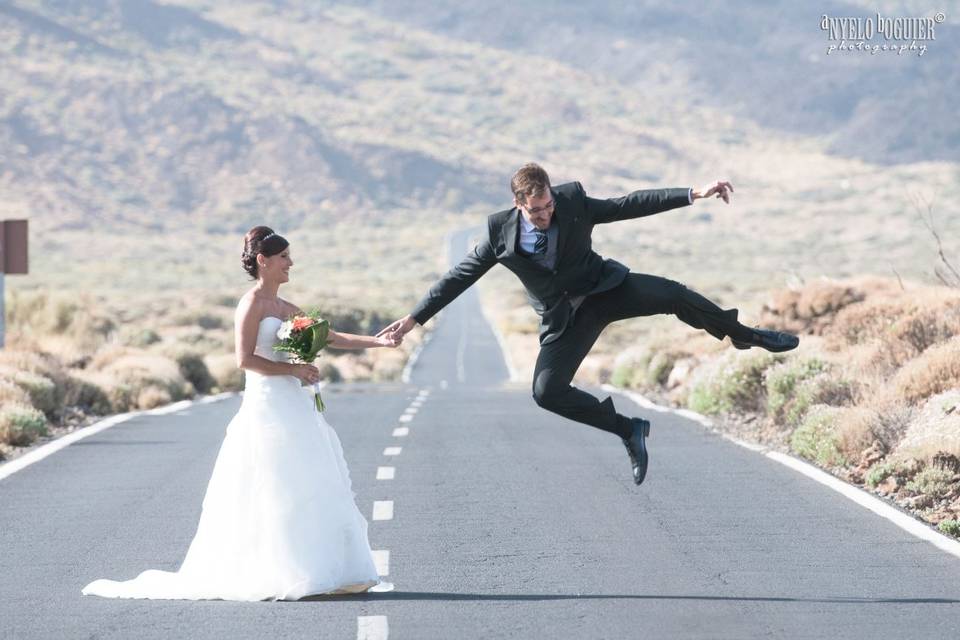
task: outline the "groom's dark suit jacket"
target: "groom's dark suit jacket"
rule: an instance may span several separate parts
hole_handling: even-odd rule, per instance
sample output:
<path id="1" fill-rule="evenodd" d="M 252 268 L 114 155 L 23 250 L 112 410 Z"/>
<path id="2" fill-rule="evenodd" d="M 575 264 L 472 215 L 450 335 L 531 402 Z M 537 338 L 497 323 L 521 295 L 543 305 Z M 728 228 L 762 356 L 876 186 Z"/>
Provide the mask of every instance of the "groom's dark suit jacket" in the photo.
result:
<path id="1" fill-rule="evenodd" d="M 559 225 L 557 256 L 553 270 L 539 264 L 520 253 L 519 244 L 521 213 L 517 207 L 489 215 L 485 235 L 473 250 L 433 286 L 410 314 L 422 325 L 475 282 L 494 265 L 499 262 L 516 274 L 525 286 L 530 303 L 541 318 L 540 344 L 547 344 L 559 338 L 567 326 L 573 311 L 569 298 L 607 291 L 619 285 L 630 270 L 617 261 L 603 258 L 592 250 L 591 234 L 594 225 L 646 216 L 689 204 L 688 188 L 655 189 L 635 191 L 621 198 L 599 199 L 588 197 L 579 181 L 551 187 L 555 204 L 553 224 Z"/>

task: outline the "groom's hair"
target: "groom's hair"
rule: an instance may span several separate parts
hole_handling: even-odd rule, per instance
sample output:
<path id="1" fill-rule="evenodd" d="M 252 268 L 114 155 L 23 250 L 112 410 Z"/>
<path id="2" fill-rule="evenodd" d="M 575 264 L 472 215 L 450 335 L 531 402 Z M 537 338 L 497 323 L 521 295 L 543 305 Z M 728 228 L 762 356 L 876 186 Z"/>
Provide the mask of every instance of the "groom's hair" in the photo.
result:
<path id="1" fill-rule="evenodd" d="M 519 168 L 512 177 L 511 182 L 511 189 L 516 200 L 521 203 L 526 203 L 528 198 L 540 196 L 549 191 L 550 187 L 550 181 L 547 173 L 541 166 L 535 163 L 528 163 Z"/>

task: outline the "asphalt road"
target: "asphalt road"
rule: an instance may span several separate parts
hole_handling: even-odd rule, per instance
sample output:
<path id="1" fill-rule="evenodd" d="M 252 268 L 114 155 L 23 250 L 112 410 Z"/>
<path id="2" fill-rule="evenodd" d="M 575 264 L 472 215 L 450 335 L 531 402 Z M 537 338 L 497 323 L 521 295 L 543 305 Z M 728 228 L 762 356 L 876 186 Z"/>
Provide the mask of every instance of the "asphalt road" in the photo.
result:
<path id="1" fill-rule="evenodd" d="M 807 478 L 673 415 L 654 414 L 649 477 L 641 487 L 633 486 L 626 452 L 617 438 L 549 414 L 533 404 L 528 383 L 511 385 L 495 339 L 480 315 L 476 295 L 470 291 L 446 310 L 406 384 L 332 386 L 325 390 L 329 419 L 342 439 L 361 510 L 368 516 L 373 549 L 390 552 L 386 579 L 396 584 L 395 592 L 260 603 L 118 600 L 80 596 L 80 588 L 95 577 L 128 578 L 147 568 L 177 569 L 194 533 L 203 493 L 226 426 L 240 399 L 200 405 L 166 416 L 143 416 L 98 433 L 0 481 L 0 638 L 375 638 L 679 638 L 960 638 L 960 561 Z M 373 520 L 374 502 L 392 502 L 392 519 Z M 378 478 L 381 466 L 394 468 L 393 479 Z M 465 239 L 461 234 L 451 255 L 461 256 Z"/>

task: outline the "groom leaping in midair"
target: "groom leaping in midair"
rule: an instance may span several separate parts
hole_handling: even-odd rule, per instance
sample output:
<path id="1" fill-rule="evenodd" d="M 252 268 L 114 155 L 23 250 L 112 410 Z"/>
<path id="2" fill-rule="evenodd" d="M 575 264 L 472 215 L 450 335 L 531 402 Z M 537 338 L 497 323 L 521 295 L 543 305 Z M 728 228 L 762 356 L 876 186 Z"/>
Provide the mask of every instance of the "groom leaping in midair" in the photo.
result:
<path id="1" fill-rule="evenodd" d="M 631 459 L 634 482 L 639 485 L 646 475 L 648 457 L 645 442 L 651 423 L 641 418 L 630 418 L 616 412 L 610 396 L 602 401 L 570 384 L 580 365 L 607 324 L 623 319 L 658 314 L 673 314 L 686 323 L 721 339 L 728 335 L 738 350 L 757 346 L 772 351 L 787 351 L 798 346 L 798 337 L 781 332 L 747 327 L 739 322 L 737 309 L 725 310 L 681 284 L 658 276 L 635 273 L 614 260 L 604 259 L 592 250 L 591 235 L 594 225 L 647 216 L 694 203 L 698 199 L 716 197 L 728 202 L 734 187 L 723 180 L 701 190 L 682 188 L 640 190 L 615 199 L 597 199 L 587 196 L 579 181 L 552 187 L 545 169 L 533 163 L 520 167 L 511 180 L 515 208 L 489 215 L 484 236 L 473 250 L 433 286 L 411 314 L 391 324 L 377 335 L 393 332 L 399 337 L 431 318 L 499 262 L 521 278 L 531 304 L 540 317 L 540 350 L 534 373 L 533 396 L 539 406 L 568 418 L 621 436 Z"/>

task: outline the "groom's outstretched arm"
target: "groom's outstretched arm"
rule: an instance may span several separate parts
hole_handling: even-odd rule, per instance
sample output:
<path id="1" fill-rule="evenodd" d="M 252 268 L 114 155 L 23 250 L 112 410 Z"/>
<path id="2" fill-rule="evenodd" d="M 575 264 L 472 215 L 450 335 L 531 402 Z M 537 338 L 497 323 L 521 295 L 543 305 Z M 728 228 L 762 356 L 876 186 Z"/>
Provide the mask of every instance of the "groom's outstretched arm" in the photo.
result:
<path id="1" fill-rule="evenodd" d="M 409 331 L 417 324 L 422 325 L 467 289 L 497 263 L 497 259 L 489 239 L 489 232 L 485 232 L 479 243 L 455 266 L 434 284 L 409 315 L 393 323 L 381 331 L 378 335 L 399 332 L 401 336 Z"/>
<path id="2" fill-rule="evenodd" d="M 690 204 L 699 199 L 713 197 L 721 198 L 729 204 L 729 195 L 734 191 L 730 182 L 718 180 L 700 189 L 682 188 L 671 188 L 639 190 L 619 198 L 599 199 L 587 196 L 581 185 L 577 183 L 585 208 L 589 213 L 594 224 L 599 224 L 647 216 Z"/>

